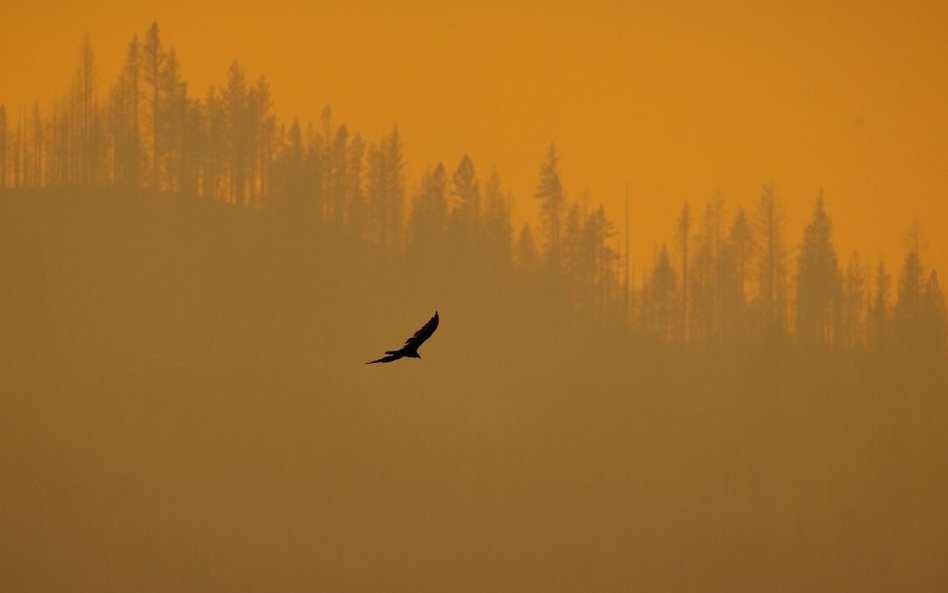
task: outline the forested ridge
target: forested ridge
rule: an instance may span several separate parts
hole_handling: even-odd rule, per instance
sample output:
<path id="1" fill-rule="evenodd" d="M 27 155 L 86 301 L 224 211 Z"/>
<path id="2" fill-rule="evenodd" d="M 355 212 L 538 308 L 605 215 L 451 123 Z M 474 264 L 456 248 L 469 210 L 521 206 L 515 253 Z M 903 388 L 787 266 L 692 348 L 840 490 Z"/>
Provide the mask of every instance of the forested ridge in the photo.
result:
<path id="1" fill-rule="evenodd" d="M 629 272 L 621 234 L 602 208 L 570 197 L 561 182 L 556 148 L 538 156 L 537 223 L 514 229 L 503 181 L 465 157 L 455 166 L 433 165 L 418 179 L 408 179 L 398 129 L 373 142 L 334 122 L 328 108 L 317 124 L 279 121 L 265 79 L 250 83 L 236 62 L 223 85 L 199 100 L 188 93 L 173 49 L 165 49 L 155 25 L 131 44 L 119 81 L 100 89 L 90 43 L 85 41 L 73 86 L 51 111 L 0 112 L 0 454 L 6 488 L 0 490 L 0 580 L 12 591 L 660 591 L 943 590 L 948 581 L 944 511 L 948 422 L 945 304 L 937 273 L 925 265 L 922 231 L 910 231 L 904 258 L 891 268 L 867 256 L 836 254 L 831 217 L 818 195 L 803 237 L 787 237 L 779 194 L 765 184 L 753 209 L 730 207 L 719 197 L 697 207 L 683 201 L 674 234 L 637 281 Z M 363 362 L 399 344 L 437 309 L 442 323 L 416 359 L 366 367 Z"/>
<path id="2" fill-rule="evenodd" d="M 923 266 L 920 229 L 913 229 L 894 280 L 884 263 L 857 254 L 838 256 L 833 243 L 833 225 L 820 194 L 802 238 L 786 237 L 783 205 L 771 185 L 764 185 L 753 211 L 738 207 L 732 213 L 719 195 L 696 210 L 683 203 L 676 236 L 656 249 L 653 264 L 636 287 L 614 223 L 600 206 L 569 198 L 560 180 L 557 149 L 551 145 L 540 166 L 535 196 L 540 222 L 513 230 L 509 195 L 495 170 L 482 177 L 466 155 L 452 170 L 439 163 L 430 167 L 418 181 L 406 179 L 403 144 L 397 127 L 377 141 L 368 141 L 334 121 L 327 106 L 319 123 L 283 122 L 273 112 L 272 92 L 264 75 L 252 82 L 235 60 L 220 87 L 212 87 L 203 99 L 191 95 L 174 48 L 164 48 L 156 22 L 140 40 L 133 37 L 119 78 L 107 89 L 98 82 L 91 40 L 83 40 L 73 83 L 49 113 L 21 110 L 12 125 L 4 107 L 0 107 L 0 188 L 104 189 L 183 196 L 257 210 L 271 210 L 310 222 L 314 233 L 330 228 L 383 249 L 401 251 L 420 265 L 457 265 L 536 279 L 553 298 L 565 298 L 576 309 L 607 318 L 665 340 L 716 344 L 728 341 L 794 338 L 799 344 L 832 346 L 852 350 L 898 348 L 944 354 L 947 336 L 944 298 L 937 272 Z"/>

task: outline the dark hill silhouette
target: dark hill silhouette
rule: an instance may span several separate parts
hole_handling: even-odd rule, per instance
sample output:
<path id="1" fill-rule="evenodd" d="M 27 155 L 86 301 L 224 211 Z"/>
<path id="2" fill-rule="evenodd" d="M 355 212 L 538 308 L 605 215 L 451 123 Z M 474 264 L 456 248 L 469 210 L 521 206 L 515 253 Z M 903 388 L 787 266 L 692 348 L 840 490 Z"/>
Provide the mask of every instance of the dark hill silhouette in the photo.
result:
<path id="1" fill-rule="evenodd" d="M 562 285 L 537 274 L 534 279 L 475 276 L 461 253 L 436 266 L 297 217 L 166 195 L 20 190 L 0 195 L 0 461 L 5 477 L 0 518 L 10 536 L 0 539 L 0 574 L 9 591 L 100 590 L 105 578 L 122 590 L 222 592 L 344 590 L 401 592 L 530 590 L 611 592 L 651 588 L 664 591 L 941 590 L 946 578 L 943 508 L 948 489 L 946 433 L 948 366 L 881 353 L 798 348 L 791 341 L 763 346 L 752 339 L 710 347 L 648 339 L 556 300 Z M 453 313 L 440 364 L 426 366 L 424 382 L 410 373 L 364 372 L 355 365 L 373 332 L 396 333 L 420 294 Z M 383 294 L 387 314 L 367 329 L 364 313 L 378 307 Z"/>

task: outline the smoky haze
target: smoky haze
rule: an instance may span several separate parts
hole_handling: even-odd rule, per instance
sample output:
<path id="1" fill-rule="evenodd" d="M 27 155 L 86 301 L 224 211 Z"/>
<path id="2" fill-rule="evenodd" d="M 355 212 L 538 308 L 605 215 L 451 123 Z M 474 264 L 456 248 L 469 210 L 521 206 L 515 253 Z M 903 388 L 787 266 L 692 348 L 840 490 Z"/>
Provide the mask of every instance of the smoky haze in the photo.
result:
<path id="1" fill-rule="evenodd" d="M 0 580 L 8 591 L 630 591 L 941 591 L 948 583 L 943 502 L 948 497 L 945 304 L 937 273 L 925 260 L 923 231 L 912 229 L 903 258 L 893 263 L 835 251 L 836 224 L 821 196 L 815 196 L 801 237 L 787 234 L 780 192 L 765 184 L 754 207 L 746 211 L 720 200 L 683 206 L 664 245 L 657 245 L 637 282 L 615 222 L 598 206 L 570 199 L 560 181 L 557 147 L 537 156 L 536 224 L 513 228 L 509 194 L 498 174 L 467 159 L 431 165 L 417 180 L 406 175 L 400 129 L 368 141 L 334 120 L 329 110 L 314 124 L 281 121 L 271 110 L 267 80 L 249 81 L 236 62 L 223 85 L 201 99 L 190 95 L 155 27 L 130 46 L 126 67 L 108 94 L 96 87 L 91 46 L 85 45 L 73 86 L 58 109 L 0 117 L 0 440 Z M 423 359 L 368 366 L 364 362 L 402 343 L 438 309 L 441 325 L 420 350 Z"/>

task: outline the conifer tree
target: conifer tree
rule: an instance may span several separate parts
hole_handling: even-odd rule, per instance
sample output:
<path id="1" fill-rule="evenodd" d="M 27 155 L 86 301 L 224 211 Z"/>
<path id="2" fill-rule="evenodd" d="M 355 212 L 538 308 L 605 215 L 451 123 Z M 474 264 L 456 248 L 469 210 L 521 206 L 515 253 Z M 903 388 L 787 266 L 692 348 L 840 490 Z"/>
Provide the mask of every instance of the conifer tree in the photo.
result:
<path id="1" fill-rule="evenodd" d="M 371 211 L 369 215 L 375 222 L 374 229 L 377 242 L 386 247 L 398 247 L 401 243 L 402 210 L 405 188 L 405 166 L 402 154 L 403 148 L 398 128 L 394 127 L 389 135 L 383 138 L 379 145 L 370 147 L 368 153 L 368 198 Z"/>
<path id="2" fill-rule="evenodd" d="M 609 241 L 615 234 L 615 228 L 606 215 L 604 208 L 601 204 L 588 215 L 585 223 L 583 244 L 592 277 L 592 293 L 593 305 L 596 311 L 601 314 L 608 314 L 615 300 L 617 285 L 617 273 L 616 269 L 619 259 L 619 253 L 609 245 Z"/>
<path id="3" fill-rule="evenodd" d="M 228 134 L 227 115 L 221 93 L 212 87 L 208 92 L 204 102 L 204 121 L 202 132 L 204 149 L 201 169 L 202 187 L 201 194 L 205 199 L 228 200 L 225 181 L 227 169 L 226 164 L 228 160 L 228 147 L 227 138 Z"/>
<path id="4" fill-rule="evenodd" d="M 130 42 L 126 52 L 126 56 L 112 100 L 112 168 L 113 183 L 127 189 L 138 189 L 140 182 L 141 156 L 141 145 L 139 115 L 140 89 L 140 47 L 137 35 Z"/>
<path id="5" fill-rule="evenodd" d="M 678 335 L 677 324 L 680 318 L 679 312 L 679 298 L 676 275 L 669 256 L 667 246 L 662 245 L 656 259 L 649 277 L 642 290 L 641 317 L 641 325 L 647 332 L 664 341 L 670 341 Z"/>
<path id="6" fill-rule="evenodd" d="M 157 22 L 153 22 L 148 30 L 142 50 L 142 72 L 149 111 L 149 131 L 151 163 L 150 188 L 156 191 L 161 189 L 161 161 L 163 152 L 162 139 L 162 127 L 163 107 L 161 99 L 161 83 L 162 71 L 165 61 L 165 54 L 161 40 Z"/>
<path id="7" fill-rule="evenodd" d="M 447 176 L 443 165 L 439 163 L 433 170 L 426 171 L 422 180 L 420 190 L 413 206 L 409 222 L 409 231 L 408 248 L 413 258 L 419 258 L 426 264 L 444 256 L 448 231 Z"/>
<path id="8" fill-rule="evenodd" d="M 185 142 L 187 134 L 188 110 L 187 86 L 181 79 L 180 67 L 175 50 L 171 48 L 167 53 L 160 73 L 159 82 L 164 114 L 159 131 L 159 144 L 163 149 L 159 161 L 159 167 L 164 176 L 166 188 L 174 193 L 182 190 L 185 164 L 184 157 L 187 147 Z"/>
<path id="9" fill-rule="evenodd" d="M 784 240 L 784 228 L 785 220 L 782 206 L 777 198 L 772 185 L 763 185 L 757 207 L 755 219 L 755 234 L 758 238 L 756 255 L 758 270 L 757 305 L 760 318 L 760 328 L 765 338 L 773 338 L 784 330 L 787 301 L 786 272 L 786 254 Z"/>
<path id="10" fill-rule="evenodd" d="M 532 275 L 535 271 L 538 261 L 538 254 L 531 226 L 526 222 L 521 228 L 517 242 L 515 258 L 515 263 L 522 274 L 528 275 Z"/>
<path id="11" fill-rule="evenodd" d="M 357 238 L 362 238 L 364 230 L 365 200 L 363 186 L 363 169 L 365 145 L 360 135 L 356 134 L 350 142 L 347 150 L 346 183 L 346 193 L 347 197 L 346 210 L 346 224 L 350 232 Z"/>
<path id="12" fill-rule="evenodd" d="M 555 268 L 559 266 L 561 241 L 562 215 L 565 204 L 565 196 L 560 179 L 559 170 L 559 157 L 554 144 L 550 144 L 539 173 L 539 181 L 534 195 L 540 201 L 541 227 L 547 258 L 551 265 Z"/>
<path id="13" fill-rule="evenodd" d="M 403 216 L 405 189 L 405 163 L 403 153 L 403 145 L 399 129 L 395 126 L 387 138 L 385 159 L 387 164 L 385 168 L 386 176 L 386 196 L 389 206 L 386 211 L 388 215 L 386 235 L 389 239 L 389 245 L 399 248 L 402 244 Z"/>
<path id="14" fill-rule="evenodd" d="M 5 104 L 0 104 L 0 190 L 7 188 L 7 114 Z"/>
<path id="15" fill-rule="evenodd" d="M 733 283 L 727 290 L 726 316 L 729 320 L 731 337 L 738 339 L 745 339 L 748 326 L 747 298 L 753 254 L 755 250 L 753 232 L 744 208 L 738 208 L 729 229 L 727 243 L 729 258 L 729 265 L 734 274 Z"/>
<path id="16" fill-rule="evenodd" d="M 510 218 L 510 196 L 502 190 L 500 178 L 496 167 L 493 167 L 485 188 L 484 197 L 485 201 L 484 220 L 484 230 L 485 256 L 488 260 L 489 267 L 494 270 L 506 270 L 511 264 L 512 254 L 511 250 L 512 230 Z"/>
<path id="17" fill-rule="evenodd" d="M 722 230 L 723 202 L 719 195 L 707 203 L 704 209 L 701 226 L 696 235 L 692 258 L 690 312 L 691 339 L 715 342 L 720 339 L 722 318 L 727 284 L 731 279 L 725 277 L 725 265 L 727 264 L 723 248 Z"/>
<path id="18" fill-rule="evenodd" d="M 473 230 L 477 227 L 480 210 L 480 188 L 471 159 L 465 153 L 451 177 L 451 194 L 454 198 L 454 204 L 452 210 L 452 219 L 454 228 L 466 238 L 470 240 Z"/>
<path id="19" fill-rule="evenodd" d="M 563 225 L 560 252 L 560 268 L 553 271 L 560 273 L 570 295 L 573 306 L 579 308 L 587 308 L 589 299 L 590 277 L 592 270 L 590 263 L 586 258 L 583 241 L 585 217 L 579 205 L 574 202 L 567 206 L 565 219 Z"/>
<path id="20" fill-rule="evenodd" d="M 262 74 L 257 80 L 251 92 L 252 130 L 254 153 L 251 159 L 252 163 L 252 176 L 251 189 L 256 203 L 269 197 L 271 178 L 271 164 L 274 158 L 277 125 L 275 116 L 273 112 L 273 100 L 268 80 Z"/>
<path id="21" fill-rule="evenodd" d="M 681 284 L 679 310 L 680 314 L 679 326 L 682 332 L 682 338 L 687 341 L 689 337 L 688 333 L 689 323 L 689 286 L 691 279 L 689 273 L 689 251 L 690 229 L 690 214 L 689 205 L 686 201 L 679 215 L 678 222 L 677 246 L 679 251 L 681 274 Z"/>
<path id="22" fill-rule="evenodd" d="M 918 231 L 916 227 L 909 240 L 910 246 L 903 260 L 899 281 L 897 299 L 895 306 L 893 319 L 895 335 L 899 346 L 905 350 L 914 351 L 918 346 L 924 331 L 923 326 L 926 320 L 924 313 L 924 273 L 920 256 Z"/>
<path id="23" fill-rule="evenodd" d="M 99 112 L 96 94 L 96 80 L 95 61 L 90 38 L 86 34 L 80 48 L 78 63 L 69 94 L 68 105 L 68 151 L 69 157 L 68 178 L 73 185 L 83 187 L 100 183 L 104 149 L 101 116 Z M 41 183 L 43 160 L 43 124 L 37 103 L 33 116 L 34 157 L 31 161 L 30 179 L 37 184 Z"/>
<path id="24" fill-rule="evenodd" d="M 818 197 L 812 218 L 804 232 L 804 239 L 798 258 L 797 291 L 797 336 L 803 343 L 817 345 L 830 345 L 834 339 L 833 331 L 837 321 L 840 291 L 840 276 L 836 254 L 832 239 L 832 223 L 825 211 L 822 193 Z"/>
<path id="25" fill-rule="evenodd" d="M 329 222 L 338 228 L 342 228 L 345 212 L 346 194 L 348 129 L 343 125 L 336 130 L 334 138 L 330 146 L 326 161 L 328 184 L 328 191 L 326 205 Z"/>
<path id="26" fill-rule="evenodd" d="M 858 350 L 864 348 L 866 343 L 866 280 L 860 256 L 858 251 L 853 253 L 846 267 L 842 287 L 842 297 L 839 342 L 849 350 Z"/>
<path id="27" fill-rule="evenodd" d="M 252 152 L 250 133 L 252 129 L 250 114 L 247 83 L 245 75 L 236 59 L 229 68 L 226 84 L 221 97 L 225 115 L 225 145 L 228 156 L 227 160 L 228 174 L 228 201 L 234 204 L 244 206 L 250 205 L 248 188 L 250 159 Z"/>
<path id="28" fill-rule="evenodd" d="M 922 321 L 919 347 L 925 352 L 928 357 L 942 361 L 948 347 L 948 314 L 945 303 L 944 296 L 939 280 L 937 272 L 932 270 L 926 283 L 923 295 L 922 310 Z"/>
<path id="29" fill-rule="evenodd" d="M 877 352 L 887 349 L 889 332 L 889 304 L 890 276 L 886 270 L 884 263 L 881 258 L 875 272 L 874 291 L 868 315 L 868 339 L 870 347 Z"/>

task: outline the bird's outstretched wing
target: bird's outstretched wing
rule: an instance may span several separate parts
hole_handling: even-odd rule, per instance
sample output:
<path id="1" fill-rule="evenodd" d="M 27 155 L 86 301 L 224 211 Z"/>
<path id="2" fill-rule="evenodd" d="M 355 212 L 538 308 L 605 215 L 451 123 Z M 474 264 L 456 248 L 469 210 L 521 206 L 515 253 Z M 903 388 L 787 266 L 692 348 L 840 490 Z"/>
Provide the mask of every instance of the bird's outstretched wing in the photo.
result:
<path id="1" fill-rule="evenodd" d="M 439 317 L 437 311 L 436 311 L 433 317 L 411 337 L 406 341 L 403 350 L 417 350 L 435 331 L 439 324 Z"/>
<path id="2" fill-rule="evenodd" d="M 365 364 L 382 363 L 386 363 L 391 362 L 403 357 L 394 353 L 389 353 L 389 354 L 381 358 L 371 361 L 370 361 Z"/>

